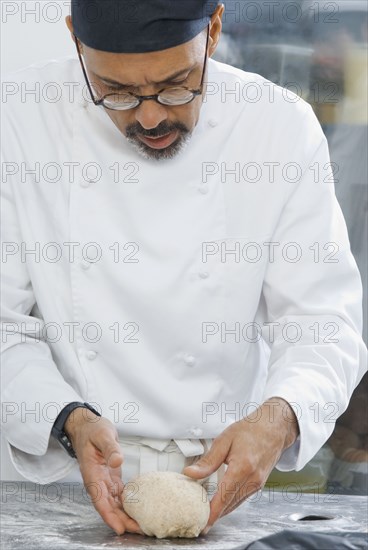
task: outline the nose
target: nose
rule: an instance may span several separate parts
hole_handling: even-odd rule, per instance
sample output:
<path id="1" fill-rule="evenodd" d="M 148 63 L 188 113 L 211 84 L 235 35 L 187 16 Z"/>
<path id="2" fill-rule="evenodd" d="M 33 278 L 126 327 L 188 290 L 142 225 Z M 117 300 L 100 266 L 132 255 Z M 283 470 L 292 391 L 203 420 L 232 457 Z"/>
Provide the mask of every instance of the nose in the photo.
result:
<path id="1" fill-rule="evenodd" d="M 148 129 L 146 130 L 155 128 L 163 121 L 167 119 L 167 111 L 165 107 L 154 100 L 144 100 L 136 109 L 135 116 L 137 121 L 140 123 L 143 128 Z"/>

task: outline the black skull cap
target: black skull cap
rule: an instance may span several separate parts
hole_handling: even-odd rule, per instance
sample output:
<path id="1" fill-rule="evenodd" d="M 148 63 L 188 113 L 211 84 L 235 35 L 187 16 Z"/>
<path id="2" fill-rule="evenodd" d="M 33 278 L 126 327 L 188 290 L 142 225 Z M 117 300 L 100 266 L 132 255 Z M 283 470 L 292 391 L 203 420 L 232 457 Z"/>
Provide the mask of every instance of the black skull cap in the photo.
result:
<path id="1" fill-rule="evenodd" d="M 164 50 L 188 42 L 206 28 L 219 2 L 215 0 L 71 0 L 71 14 L 74 32 L 81 42 L 94 49 L 116 53 L 143 53 Z"/>

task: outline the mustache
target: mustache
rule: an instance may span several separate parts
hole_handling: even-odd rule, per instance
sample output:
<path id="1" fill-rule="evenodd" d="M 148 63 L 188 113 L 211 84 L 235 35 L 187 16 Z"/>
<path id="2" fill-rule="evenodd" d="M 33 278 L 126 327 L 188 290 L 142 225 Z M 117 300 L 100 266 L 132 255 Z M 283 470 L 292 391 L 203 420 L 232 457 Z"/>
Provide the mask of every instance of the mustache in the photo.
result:
<path id="1" fill-rule="evenodd" d="M 143 128 L 139 122 L 133 123 L 126 127 L 126 138 L 132 138 L 136 137 L 140 135 L 144 137 L 150 137 L 154 138 L 163 136 L 177 130 L 182 134 L 185 135 L 189 133 L 189 130 L 185 124 L 180 122 L 176 122 L 170 123 L 166 121 L 162 121 L 157 127 L 151 129 L 147 129 Z"/>

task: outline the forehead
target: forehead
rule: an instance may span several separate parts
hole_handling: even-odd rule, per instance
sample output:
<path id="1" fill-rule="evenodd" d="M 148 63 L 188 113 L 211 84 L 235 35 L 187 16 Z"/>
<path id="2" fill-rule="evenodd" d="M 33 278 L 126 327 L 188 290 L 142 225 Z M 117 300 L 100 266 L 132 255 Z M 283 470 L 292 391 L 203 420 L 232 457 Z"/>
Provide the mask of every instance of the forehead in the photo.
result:
<path id="1" fill-rule="evenodd" d="M 84 55 L 90 71 L 96 75 L 102 76 L 125 83 L 133 83 L 137 85 L 143 85 L 152 82 L 162 81 L 167 77 L 181 70 L 189 69 L 194 65 L 203 61 L 205 52 L 205 37 L 202 33 L 187 43 L 175 47 L 160 51 L 143 53 L 116 53 L 104 52 L 83 46 Z"/>

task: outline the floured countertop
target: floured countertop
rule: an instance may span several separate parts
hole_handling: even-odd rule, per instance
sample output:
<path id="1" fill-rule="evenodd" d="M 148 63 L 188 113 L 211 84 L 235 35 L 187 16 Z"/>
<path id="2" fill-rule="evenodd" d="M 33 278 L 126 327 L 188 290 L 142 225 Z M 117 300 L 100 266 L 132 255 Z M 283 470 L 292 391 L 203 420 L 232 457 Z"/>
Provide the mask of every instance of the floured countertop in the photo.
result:
<path id="1" fill-rule="evenodd" d="M 70 550 L 109 549 L 124 548 L 124 550 L 134 550 L 151 548 L 172 549 L 236 550 L 244 547 L 251 542 L 270 534 L 286 529 L 332 532 L 345 531 L 367 531 L 368 498 L 361 496 L 331 495 L 323 494 L 282 493 L 267 489 L 250 498 L 246 503 L 229 515 L 219 521 L 206 536 L 195 539 L 159 539 L 132 534 L 118 536 L 105 524 L 93 507 L 88 496 L 82 486 L 77 483 L 57 483 L 41 486 L 33 483 L 4 481 L 1 485 L 2 495 L 1 534 L 2 548 L 9 550 L 27 549 L 34 550 L 66 549 Z M 312 515 L 329 516 L 334 519 L 300 521 L 298 518 Z"/>

